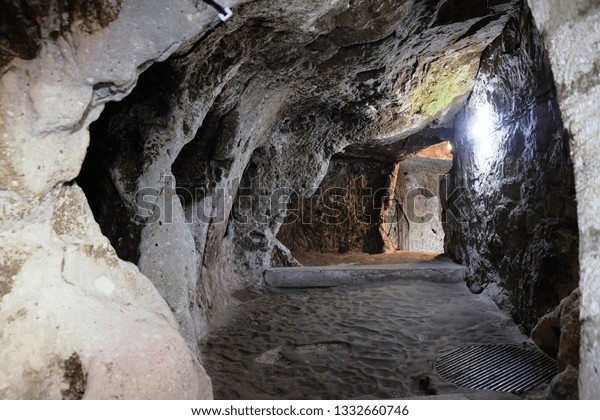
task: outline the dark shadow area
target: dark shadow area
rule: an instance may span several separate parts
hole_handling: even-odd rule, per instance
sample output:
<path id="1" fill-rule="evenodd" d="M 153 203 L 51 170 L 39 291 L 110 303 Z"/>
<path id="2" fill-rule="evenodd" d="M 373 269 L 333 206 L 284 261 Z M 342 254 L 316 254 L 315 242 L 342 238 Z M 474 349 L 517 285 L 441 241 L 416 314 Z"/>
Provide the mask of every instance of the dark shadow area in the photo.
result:
<path id="1" fill-rule="evenodd" d="M 130 95 L 120 102 L 108 102 L 98 120 L 90 125 L 90 144 L 79 175 L 75 180 L 85 193 L 96 221 L 115 249 L 119 258 L 137 264 L 140 256 L 139 244 L 142 226 L 136 217 L 138 210 L 135 204 L 138 177 L 142 174 L 145 157 L 154 152 L 147 147 L 146 128 L 154 125 L 153 114 L 162 114 L 168 112 L 169 106 L 162 97 L 162 93 L 170 88 L 165 63 L 156 63 L 141 75 L 135 88 Z M 138 115 L 131 111 L 147 105 L 148 110 L 141 121 Z"/>

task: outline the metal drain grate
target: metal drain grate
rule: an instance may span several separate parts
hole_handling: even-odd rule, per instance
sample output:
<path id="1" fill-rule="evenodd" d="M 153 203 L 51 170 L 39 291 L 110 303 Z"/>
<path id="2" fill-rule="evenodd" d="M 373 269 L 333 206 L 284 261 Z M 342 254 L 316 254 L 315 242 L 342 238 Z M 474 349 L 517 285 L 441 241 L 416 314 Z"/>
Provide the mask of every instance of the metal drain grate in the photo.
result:
<path id="1" fill-rule="evenodd" d="M 506 392 L 521 392 L 533 389 L 537 386 L 546 383 L 559 372 L 556 361 L 540 351 L 507 345 L 475 345 L 455 349 L 438 357 L 434 364 L 435 369 L 441 377 L 450 382 L 463 387 L 475 389 L 481 389 Z"/>

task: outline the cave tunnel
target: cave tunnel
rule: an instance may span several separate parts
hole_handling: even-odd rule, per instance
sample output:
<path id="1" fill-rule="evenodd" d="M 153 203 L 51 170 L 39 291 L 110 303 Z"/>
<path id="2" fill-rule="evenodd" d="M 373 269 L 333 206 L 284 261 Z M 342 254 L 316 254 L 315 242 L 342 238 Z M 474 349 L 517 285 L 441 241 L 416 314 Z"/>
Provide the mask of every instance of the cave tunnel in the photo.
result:
<path id="1" fill-rule="evenodd" d="M 583 160 L 599 156 L 581 143 L 582 124 L 573 97 L 596 92 L 593 82 L 567 82 L 556 45 L 546 49 L 562 18 L 579 26 L 600 18 L 600 8 L 591 5 L 584 14 L 563 13 L 551 23 L 537 1 L 365 0 L 335 2 L 291 1 L 276 9 L 261 1 L 222 1 L 228 12 L 200 2 L 177 1 L 178 19 L 163 13 L 164 32 L 128 33 L 128 19 L 156 17 L 157 10 L 125 1 L 115 3 L 100 1 L 79 10 L 20 9 L 16 1 L 1 6 L 18 17 L 15 23 L 1 21 L 0 57 L 4 138 L 26 134 L 40 164 L 29 164 L 29 148 L 0 140 L 7 183 L 2 224 L 3 245 L 0 320 L 8 331 L 31 324 L 34 296 L 81 298 L 68 312 L 42 301 L 53 308 L 39 332 L 57 324 L 71 332 L 65 343 L 48 344 L 49 357 L 13 351 L 32 338 L 0 333 L 5 359 L 1 364 L 0 398 L 98 398 L 353 399 L 461 396 L 470 399 L 597 399 L 600 380 L 592 368 L 600 357 L 596 339 L 600 318 L 593 310 L 600 298 L 579 266 L 596 254 L 586 202 Z M 104 366 L 110 363 L 120 377 L 142 378 L 151 362 L 177 386 L 117 384 Z M 56 64 L 69 48 L 89 48 L 80 58 L 88 65 Z M 35 358 L 38 373 L 19 380 L 11 365 Z M 115 57 L 102 67 L 92 45 L 114 43 Z M 125 38 L 136 40 L 134 68 L 117 41 Z M 142 347 L 149 349 L 145 360 L 131 363 L 121 357 Z M 459 377 L 455 364 L 468 362 L 479 376 Z M 31 18 L 61 12 L 64 20 L 54 32 L 55 21 Z M 27 99 L 17 102 L 17 89 L 33 79 Z M 36 265 L 55 281 L 40 287 Z M 68 386 L 38 384 L 45 373 Z M 170 358 L 160 357 L 158 337 L 170 346 Z M 81 46 L 61 42 L 72 32 L 83 40 Z M 67 380 L 51 359 L 76 376 Z M 27 123 L 26 114 L 45 116 Z"/>
<path id="2" fill-rule="evenodd" d="M 403 261 L 411 257 L 410 252 L 431 254 L 431 258 L 444 252 L 444 232 L 442 223 L 443 215 L 440 188 L 452 165 L 451 142 L 444 141 L 414 152 L 389 153 L 361 158 L 359 153 L 343 152 L 332 156 L 327 173 L 320 185 L 307 198 L 294 193 L 288 205 L 286 218 L 280 229 L 277 237 L 303 265 L 327 265 L 331 263 L 344 261 L 351 262 L 369 261 L 368 255 L 387 254 L 380 257 Z"/>

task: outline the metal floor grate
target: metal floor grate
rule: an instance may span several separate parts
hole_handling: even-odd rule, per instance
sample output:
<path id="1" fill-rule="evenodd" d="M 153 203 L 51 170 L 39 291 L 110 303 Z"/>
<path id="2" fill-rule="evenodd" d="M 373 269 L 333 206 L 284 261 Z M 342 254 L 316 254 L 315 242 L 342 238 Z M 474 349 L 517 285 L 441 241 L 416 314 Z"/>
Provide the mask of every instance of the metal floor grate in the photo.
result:
<path id="1" fill-rule="evenodd" d="M 507 392 L 521 392 L 533 389 L 537 386 L 549 382 L 558 372 L 558 367 L 556 361 L 540 351 L 509 345 L 475 345 L 455 349 L 439 356 L 434 364 L 434 368 L 443 379 L 462 387 Z"/>

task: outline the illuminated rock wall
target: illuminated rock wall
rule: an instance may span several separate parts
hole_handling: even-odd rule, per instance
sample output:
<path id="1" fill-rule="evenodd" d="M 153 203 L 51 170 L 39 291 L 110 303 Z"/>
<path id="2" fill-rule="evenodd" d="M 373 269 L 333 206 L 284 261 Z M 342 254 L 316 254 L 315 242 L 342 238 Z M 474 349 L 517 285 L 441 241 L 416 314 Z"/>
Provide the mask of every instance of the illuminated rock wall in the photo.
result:
<path id="1" fill-rule="evenodd" d="M 442 212 L 440 194 L 440 182 L 450 169 L 452 162 L 448 160 L 416 157 L 400 162 L 395 192 L 395 198 L 400 205 L 408 221 L 408 242 L 405 247 L 399 247 L 399 249 L 421 252 L 427 252 L 444 253 L 444 232 L 442 224 Z"/>
<path id="2" fill-rule="evenodd" d="M 502 35 L 485 53 L 473 93 L 464 111 L 457 119 L 454 142 L 455 150 L 454 165 L 449 178 L 447 212 L 446 250 L 457 261 L 467 265 L 467 283 L 474 292 L 486 291 L 527 330 L 533 328 L 539 318 L 572 292 L 578 283 L 578 239 L 574 181 L 567 134 L 563 127 L 552 75 L 542 40 L 528 12 L 519 19 L 513 17 Z"/>

